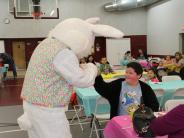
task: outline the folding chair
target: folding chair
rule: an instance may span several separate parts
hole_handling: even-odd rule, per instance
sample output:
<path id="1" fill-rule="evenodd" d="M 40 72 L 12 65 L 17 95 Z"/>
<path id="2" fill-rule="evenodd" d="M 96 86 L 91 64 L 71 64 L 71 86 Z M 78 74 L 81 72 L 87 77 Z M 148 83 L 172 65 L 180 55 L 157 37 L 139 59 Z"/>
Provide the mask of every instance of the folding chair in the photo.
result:
<path id="1" fill-rule="evenodd" d="M 156 63 L 157 67 L 161 59 L 159 57 L 156 57 L 149 59 L 149 62 L 151 66 L 152 67 L 156 67 L 154 66 Z"/>
<path id="2" fill-rule="evenodd" d="M 109 120 L 110 118 L 110 110 L 107 111 L 103 113 L 99 113 L 99 108 L 105 105 L 109 105 L 109 102 L 107 101 L 108 100 L 102 97 L 98 97 L 96 101 L 95 112 L 93 113 L 92 124 L 90 136 L 90 138 L 92 137 L 93 130 L 94 132 L 95 130 L 97 138 L 99 138 L 99 131 L 101 131 L 104 129 L 99 129 L 96 127 L 100 126 L 100 123 L 98 122 L 105 122 Z M 96 123 L 97 121 L 97 125 Z M 99 121 L 100 120 L 102 121 Z"/>
<path id="3" fill-rule="evenodd" d="M 164 97 L 163 96 L 165 91 L 162 89 L 155 89 L 154 91 L 157 98 L 159 102 L 159 110 L 162 110 L 163 100 Z"/>
<path id="4" fill-rule="evenodd" d="M 181 104 L 184 104 L 184 99 L 171 99 L 173 100 L 168 100 L 165 104 L 165 109 L 167 112 L 171 110 L 177 106 Z"/>
<path id="5" fill-rule="evenodd" d="M 81 121 L 81 119 L 80 119 L 80 114 L 84 109 L 83 105 L 82 105 L 82 101 L 80 99 L 77 99 L 78 102 L 78 105 L 75 105 L 73 106 L 74 110 L 72 110 L 73 111 L 75 112 L 75 115 L 72 117 L 72 120 L 70 121 L 70 125 L 73 125 L 73 122 L 75 120 L 75 118 L 77 118 L 78 122 L 77 124 L 79 124 L 81 128 L 82 131 L 84 130 L 83 126 L 82 126 L 83 122 Z M 79 100 L 80 100 L 80 101 Z M 70 111 L 71 111 L 71 110 Z"/>
<path id="6" fill-rule="evenodd" d="M 174 93 L 173 91 L 172 98 L 173 99 L 184 99 L 184 88 L 178 88 L 180 89 L 176 89 Z"/>
<path id="7" fill-rule="evenodd" d="M 181 80 L 180 76 L 176 75 L 172 75 L 170 76 L 163 76 L 162 78 L 162 82 L 170 81 L 177 80 Z"/>

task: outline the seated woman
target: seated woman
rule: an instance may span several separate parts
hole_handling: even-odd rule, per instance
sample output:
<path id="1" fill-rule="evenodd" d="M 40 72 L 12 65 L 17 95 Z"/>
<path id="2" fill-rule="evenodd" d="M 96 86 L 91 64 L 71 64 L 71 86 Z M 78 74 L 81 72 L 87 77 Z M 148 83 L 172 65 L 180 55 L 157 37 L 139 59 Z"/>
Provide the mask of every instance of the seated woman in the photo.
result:
<path id="1" fill-rule="evenodd" d="M 180 52 L 176 52 L 175 55 L 175 59 L 173 64 L 174 66 L 173 70 L 168 73 L 168 75 L 181 75 L 179 74 L 182 67 L 184 67 L 184 58 L 182 58 L 182 54 Z"/>
<path id="2" fill-rule="evenodd" d="M 159 82 L 159 80 L 156 73 L 154 69 L 149 69 L 147 73 L 147 81 L 155 82 Z"/>
<path id="3" fill-rule="evenodd" d="M 142 76 L 143 70 L 140 64 L 136 62 L 131 62 L 127 64 L 127 66 L 125 75 L 125 79 L 118 79 L 109 83 L 104 82 L 100 74 L 98 77 L 97 75 L 94 86 L 97 92 L 108 100 L 110 104 L 111 108 L 110 114 L 110 118 L 113 118 L 114 116 L 132 114 L 131 112 L 136 111 L 134 110 L 138 107 L 136 106 L 141 103 L 144 104 L 149 107 L 154 111 L 158 111 L 159 105 L 159 104 L 156 97 L 154 92 L 150 86 L 143 82 L 138 79 Z"/>
<path id="4" fill-rule="evenodd" d="M 109 63 L 110 62 L 108 62 L 106 57 L 102 57 L 101 60 L 100 68 L 100 72 L 105 74 L 112 73 L 113 73 L 113 71 Z"/>
<path id="5" fill-rule="evenodd" d="M 91 55 L 90 54 L 87 58 L 87 63 L 91 63 L 96 64 L 93 56 Z"/>
<path id="6" fill-rule="evenodd" d="M 166 56 L 164 62 L 164 66 L 167 66 L 165 67 L 172 65 L 173 63 L 171 59 L 171 56 Z"/>
<path id="7" fill-rule="evenodd" d="M 153 132 L 156 135 L 154 136 L 159 136 L 168 135 L 168 138 L 183 138 L 184 136 L 184 104 L 183 104 L 176 107 L 172 110 L 163 116 L 156 118 L 151 121 L 150 127 Z"/>

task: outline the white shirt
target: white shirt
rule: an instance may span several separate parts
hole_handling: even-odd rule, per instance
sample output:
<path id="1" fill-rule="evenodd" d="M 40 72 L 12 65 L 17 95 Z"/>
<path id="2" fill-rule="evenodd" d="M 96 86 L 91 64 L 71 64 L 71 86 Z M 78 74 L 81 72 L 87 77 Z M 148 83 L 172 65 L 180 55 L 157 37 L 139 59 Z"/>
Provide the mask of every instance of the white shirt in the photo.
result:
<path id="1" fill-rule="evenodd" d="M 67 82 L 74 86 L 79 87 L 88 87 L 93 85 L 96 77 L 97 75 L 97 68 L 94 64 L 90 63 L 87 64 L 81 68 L 79 65 L 79 63 L 78 59 L 75 54 L 74 54 L 72 50 L 67 49 L 63 49 L 65 50 L 60 51 L 55 57 L 53 61 L 53 64 L 56 72 L 58 72 L 62 77 L 66 79 Z"/>

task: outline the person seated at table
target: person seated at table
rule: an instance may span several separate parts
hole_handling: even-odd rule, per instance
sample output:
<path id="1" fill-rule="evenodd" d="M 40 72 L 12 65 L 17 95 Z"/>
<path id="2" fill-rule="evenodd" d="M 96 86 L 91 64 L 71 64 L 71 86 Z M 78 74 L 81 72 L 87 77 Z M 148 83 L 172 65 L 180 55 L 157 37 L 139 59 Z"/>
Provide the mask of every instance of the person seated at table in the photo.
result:
<path id="1" fill-rule="evenodd" d="M 8 64 L 9 66 L 12 65 L 12 69 L 14 78 L 18 77 L 17 76 L 17 72 L 15 63 L 13 57 L 7 53 L 0 53 L 0 58 L 4 59 L 3 60 L 3 64 Z M 4 72 L 4 80 L 6 78 L 7 74 L 7 72 Z"/>
<path id="2" fill-rule="evenodd" d="M 179 74 L 182 67 L 184 67 L 184 58 L 182 58 L 182 54 L 180 52 L 176 52 L 175 55 L 175 59 L 173 64 L 174 66 L 173 71 L 169 72 L 168 75 L 181 75 Z"/>
<path id="3" fill-rule="evenodd" d="M 100 68 L 100 72 L 105 74 L 112 73 L 113 73 L 113 71 L 109 63 L 110 62 L 108 62 L 106 57 L 102 57 L 101 60 Z"/>
<path id="4" fill-rule="evenodd" d="M 157 65 L 157 70 L 160 69 L 166 69 L 166 67 L 164 65 L 164 60 L 160 60 L 158 66 Z"/>
<path id="5" fill-rule="evenodd" d="M 158 79 L 156 71 L 152 68 L 148 70 L 147 75 L 147 81 L 155 82 L 159 82 L 159 79 Z"/>
<path id="6" fill-rule="evenodd" d="M 86 58 L 84 57 L 80 59 L 79 63 L 82 64 L 86 64 L 87 62 L 86 63 Z"/>
<path id="7" fill-rule="evenodd" d="M 131 62 L 127 64 L 125 75 L 125 79 L 121 78 L 108 83 L 106 83 L 103 79 L 101 75 L 99 75 L 96 77 L 94 86 L 97 92 L 108 100 L 110 104 L 111 108 L 110 114 L 110 118 L 113 118 L 114 116 L 132 114 L 131 111 L 133 112 L 137 107 L 137 105 L 141 103 L 144 104 L 149 107 L 154 111 L 158 111 L 159 105 L 155 94 L 151 87 L 147 84 L 139 80 L 142 76 L 143 70 L 140 64 L 136 62 Z"/>
<path id="8" fill-rule="evenodd" d="M 171 59 L 171 55 L 170 57 L 169 55 L 165 57 L 164 64 L 165 67 L 169 66 L 173 64 L 173 61 Z"/>
<path id="9" fill-rule="evenodd" d="M 87 63 L 92 63 L 96 65 L 93 55 L 89 55 L 87 58 Z"/>
<path id="10" fill-rule="evenodd" d="M 167 69 L 168 71 L 167 67 L 164 66 L 164 60 L 160 60 L 159 64 L 156 70 L 156 74 L 157 74 L 159 80 L 161 81 L 162 76 L 167 76 Z"/>
<path id="11" fill-rule="evenodd" d="M 131 57 L 131 52 L 130 51 L 126 51 L 123 58 L 122 60 L 121 58 L 120 65 L 125 66 L 131 61 L 133 60 L 132 55 Z"/>
<path id="12" fill-rule="evenodd" d="M 181 104 L 170 111 L 164 115 L 153 119 L 150 124 L 150 127 L 153 132 L 155 136 L 161 136 L 168 135 L 168 138 L 183 138 L 184 136 L 184 104 Z"/>
<path id="13" fill-rule="evenodd" d="M 148 59 L 148 57 L 145 51 L 144 53 L 142 49 L 138 49 L 138 54 L 136 59 L 139 60 L 143 60 Z"/>

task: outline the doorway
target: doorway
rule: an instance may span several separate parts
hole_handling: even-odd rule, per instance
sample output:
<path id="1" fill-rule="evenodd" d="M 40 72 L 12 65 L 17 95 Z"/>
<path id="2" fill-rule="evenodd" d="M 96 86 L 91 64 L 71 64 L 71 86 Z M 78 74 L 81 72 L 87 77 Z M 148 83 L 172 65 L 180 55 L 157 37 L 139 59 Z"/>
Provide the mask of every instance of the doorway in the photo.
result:
<path id="1" fill-rule="evenodd" d="M 17 41 L 12 43 L 13 51 L 13 58 L 15 62 L 17 69 L 26 69 L 26 65 L 25 54 L 25 42 L 21 41 Z"/>

